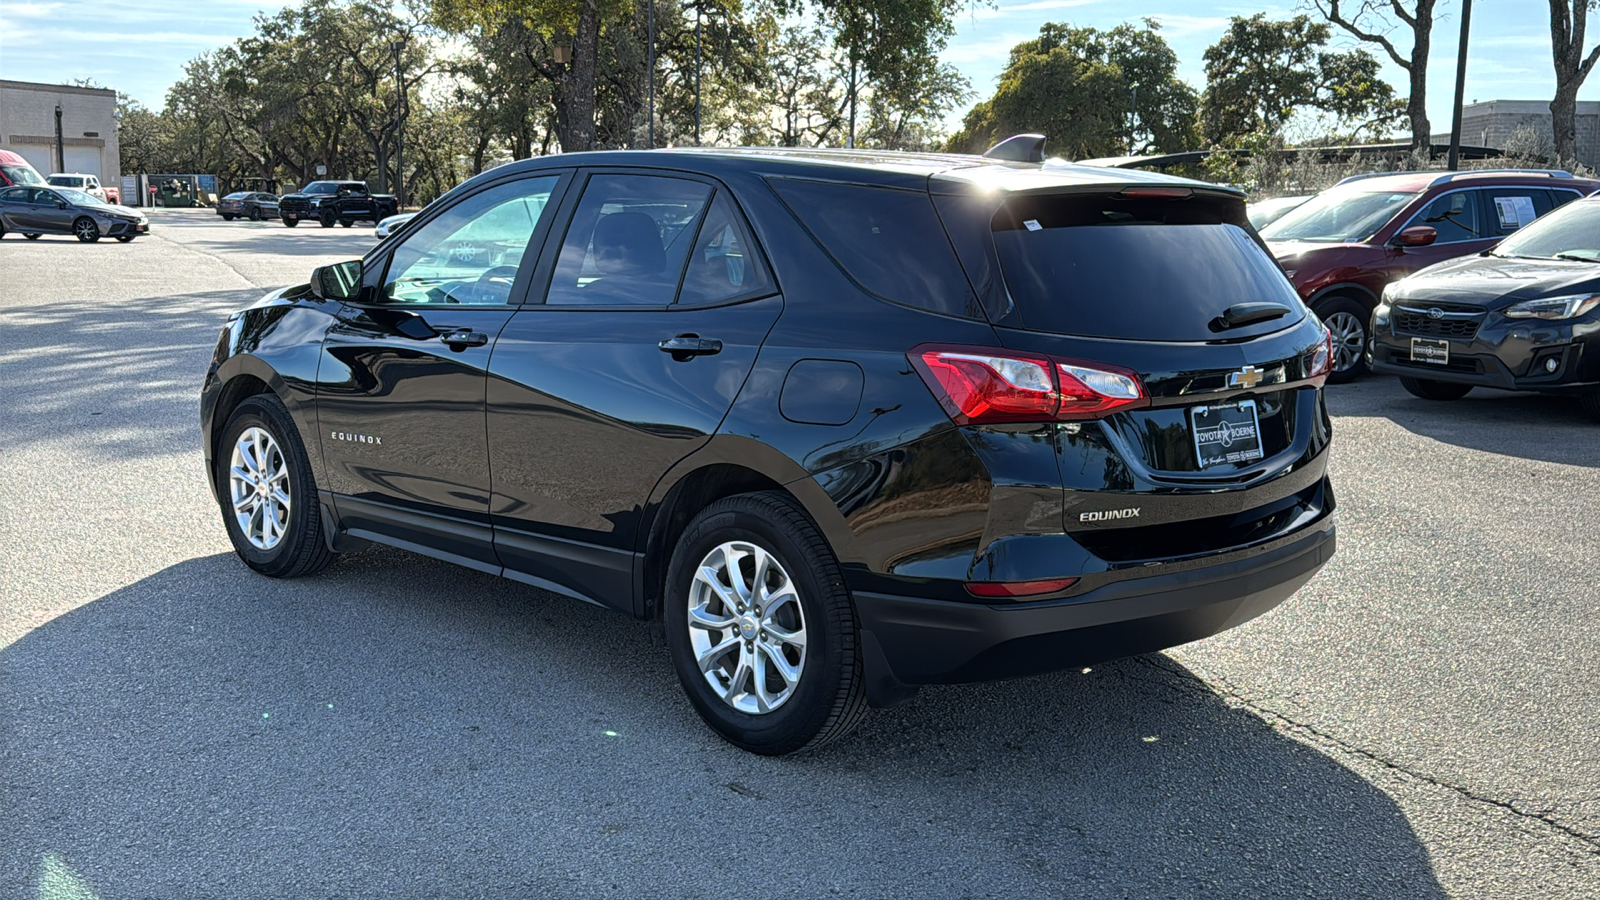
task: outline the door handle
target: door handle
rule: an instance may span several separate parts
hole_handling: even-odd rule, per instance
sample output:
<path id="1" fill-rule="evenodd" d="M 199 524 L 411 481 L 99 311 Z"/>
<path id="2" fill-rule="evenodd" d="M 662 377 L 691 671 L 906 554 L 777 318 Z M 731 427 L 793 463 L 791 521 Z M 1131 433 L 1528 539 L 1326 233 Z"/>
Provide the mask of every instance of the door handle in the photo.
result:
<path id="1" fill-rule="evenodd" d="M 440 336 L 440 341 L 456 350 L 486 345 L 488 341 L 487 334 L 466 329 L 460 329 L 445 333 Z"/>
<path id="2" fill-rule="evenodd" d="M 698 355 L 713 355 L 722 351 L 722 343 L 719 339 L 704 338 L 692 333 L 678 336 L 660 341 L 658 345 L 660 350 L 671 354 L 675 361 L 686 361 Z"/>

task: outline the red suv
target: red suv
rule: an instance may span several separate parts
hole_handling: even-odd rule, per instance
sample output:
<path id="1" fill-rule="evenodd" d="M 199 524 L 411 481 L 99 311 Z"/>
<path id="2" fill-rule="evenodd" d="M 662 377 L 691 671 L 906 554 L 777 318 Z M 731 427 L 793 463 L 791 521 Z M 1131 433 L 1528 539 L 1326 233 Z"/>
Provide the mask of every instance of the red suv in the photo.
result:
<path id="1" fill-rule="evenodd" d="M 1553 170 L 1484 170 L 1461 172 L 1418 172 L 1354 176 L 1323 192 L 1262 229 L 1260 233 L 1302 297 L 1329 327 L 1336 348 L 1332 382 L 1351 381 L 1367 372 L 1368 323 L 1386 285 L 1424 267 L 1448 259 L 1482 252 L 1537 216 L 1600 188 L 1600 182 Z"/>

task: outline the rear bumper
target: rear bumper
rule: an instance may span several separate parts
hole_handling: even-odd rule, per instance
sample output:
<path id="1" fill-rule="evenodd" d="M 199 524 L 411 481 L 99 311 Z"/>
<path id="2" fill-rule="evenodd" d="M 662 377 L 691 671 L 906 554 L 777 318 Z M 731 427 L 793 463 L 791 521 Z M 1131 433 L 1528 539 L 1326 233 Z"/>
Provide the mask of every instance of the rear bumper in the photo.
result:
<path id="1" fill-rule="evenodd" d="M 959 683 L 1028 676 L 1162 649 L 1217 634 L 1271 610 L 1305 584 L 1332 556 L 1337 542 L 1332 515 L 1296 533 L 1263 545 L 1220 556 L 1202 566 L 1182 565 L 1147 576 L 1121 579 L 1074 598 L 1004 606 L 920 599 L 856 591 L 856 606 L 861 621 L 869 700 L 874 705 L 891 705 L 910 694 L 909 686 L 932 683 Z"/>

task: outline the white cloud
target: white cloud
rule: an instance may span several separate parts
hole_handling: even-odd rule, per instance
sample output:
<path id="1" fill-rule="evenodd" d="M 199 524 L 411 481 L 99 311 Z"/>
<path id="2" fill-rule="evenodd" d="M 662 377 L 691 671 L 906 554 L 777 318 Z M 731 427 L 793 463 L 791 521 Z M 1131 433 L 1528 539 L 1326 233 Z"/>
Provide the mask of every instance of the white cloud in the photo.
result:
<path id="1" fill-rule="evenodd" d="M 1228 17 L 1182 15 L 1178 14 L 1157 14 L 1149 17 L 1161 23 L 1163 35 L 1170 38 L 1179 38 L 1203 32 L 1221 32 L 1228 27 L 1230 21 Z"/>

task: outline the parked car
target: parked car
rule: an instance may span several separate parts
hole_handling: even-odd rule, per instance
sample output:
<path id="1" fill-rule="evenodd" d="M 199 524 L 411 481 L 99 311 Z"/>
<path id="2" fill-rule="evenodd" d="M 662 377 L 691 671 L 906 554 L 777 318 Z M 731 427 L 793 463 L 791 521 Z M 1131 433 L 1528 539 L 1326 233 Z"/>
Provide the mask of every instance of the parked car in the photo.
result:
<path id="1" fill-rule="evenodd" d="M 1600 196 L 1573 203 L 1542 217 L 1485 253 L 1436 264 L 1389 286 L 1373 317 L 1373 369 L 1400 376 L 1401 385 L 1413 395 L 1430 400 L 1458 400 L 1478 385 L 1506 390 L 1575 395 L 1594 418 L 1600 422 Z"/>
<path id="2" fill-rule="evenodd" d="M 1251 223 L 1258 231 L 1280 218 L 1287 213 L 1310 199 L 1312 195 L 1294 195 L 1260 200 L 1247 205 L 1247 215 Z"/>
<path id="3" fill-rule="evenodd" d="M 1319 194 L 1260 231 L 1306 303 L 1327 323 L 1334 337 L 1336 356 L 1332 383 L 1352 380 L 1367 372 L 1368 323 L 1386 285 L 1436 262 L 1481 252 L 1535 217 L 1600 187 L 1600 183 L 1555 170 L 1487 170 L 1443 173 L 1419 172 L 1353 177 Z"/>
<path id="4" fill-rule="evenodd" d="M 0 149 L 0 187 L 38 185 L 46 184 L 44 178 L 21 156 L 13 152 Z"/>
<path id="5" fill-rule="evenodd" d="M 252 221 L 259 221 L 265 218 L 277 218 L 279 211 L 278 197 L 272 193 L 244 191 L 228 194 L 217 202 L 217 213 L 228 222 L 236 218 L 247 218 Z"/>
<path id="6" fill-rule="evenodd" d="M 52 186 L 69 188 L 78 190 L 90 195 L 101 201 L 110 203 L 115 202 L 109 198 L 107 191 L 103 189 L 96 176 L 82 173 L 53 173 L 46 177 L 47 183 Z"/>
<path id="7" fill-rule="evenodd" d="M 1141 653 L 1208 636 L 1272 609 L 1312 577 L 1334 552 L 1334 502 L 1326 472 L 1331 428 L 1321 392 L 1332 358 L 1327 331 L 1301 302 L 1249 225 L 1239 192 L 1153 173 L 1042 162 L 1042 138 L 1018 151 L 1010 140 L 985 157 L 808 150 L 614 151 L 544 157 L 500 166 L 457 187 L 363 259 L 325 267 L 230 317 L 201 388 L 203 450 L 230 541 L 247 566 L 270 577 L 305 576 L 363 541 L 390 543 L 663 623 L 672 661 L 695 709 L 721 736 L 755 753 L 784 754 L 838 737 L 871 706 L 901 703 L 920 685 L 1013 677 Z"/>
<path id="8" fill-rule="evenodd" d="M 358 220 L 377 222 L 397 213 L 397 202 L 395 196 L 371 194 L 365 182 L 355 181 L 318 181 L 310 184 L 301 192 L 285 194 L 279 197 L 279 216 L 286 226 L 295 227 L 300 221 L 317 220 L 325 229 L 337 223 L 344 227 L 350 227 Z"/>
<path id="9" fill-rule="evenodd" d="M 401 213 L 387 217 L 378 222 L 375 228 L 375 236 L 381 240 L 386 238 L 402 225 L 416 216 L 415 212 Z"/>
<path id="10" fill-rule="evenodd" d="M 80 241 L 93 243 L 105 235 L 126 243 L 149 231 L 147 216 L 137 210 L 109 204 L 82 191 L 70 188 L 17 186 L 0 190 L 0 237 L 10 231 L 21 232 L 28 240 L 35 240 L 45 233 L 74 234 Z"/>

